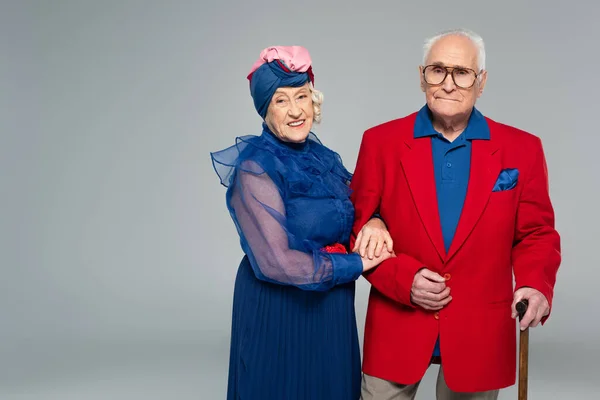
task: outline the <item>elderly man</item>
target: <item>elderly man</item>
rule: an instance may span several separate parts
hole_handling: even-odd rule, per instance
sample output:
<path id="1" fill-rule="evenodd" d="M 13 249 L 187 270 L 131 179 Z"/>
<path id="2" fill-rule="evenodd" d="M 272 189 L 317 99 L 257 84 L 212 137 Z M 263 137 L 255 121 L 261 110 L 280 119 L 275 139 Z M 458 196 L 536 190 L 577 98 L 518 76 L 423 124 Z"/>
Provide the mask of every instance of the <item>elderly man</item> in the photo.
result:
<path id="1" fill-rule="evenodd" d="M 368 129 L 363 136 L 352 186 L 356 217 L 354 225 L 352 246 L 362 254 L 374 252 L 365 237 L 375 238 L 386 226 L 394 243 L 387 243 L 397 255 L 364 275 L 371 285 L 365 332 L 362 393 L 362 399 L 413 399 L 423 375 L 432 363 L 440 364 L 437 383 L 437 399 L 496 399 L 500 389 L 514 384 L 516 375 L 516 302 L 528 298 L 529 308 L 520 325 L 521 329 L 545 323 L 550 313 L 556 276 L 561 260 L 559 235 L 555 229 L 554 213 L 549 194 L 547 166 L 540 138 L 531 134 L 488 118 L 475 108 L 476 99 L 483 93 L 487 78 L 484 43 L 477 34 L 463 29 L 439 34 L 425 42 L 424 64 L 419 67 L 420 84 L 427 103 L 418 112 Z M 360 229 L 374 215 L 381 216 L 368 222 L 370 227 L 357 236 Z"/>

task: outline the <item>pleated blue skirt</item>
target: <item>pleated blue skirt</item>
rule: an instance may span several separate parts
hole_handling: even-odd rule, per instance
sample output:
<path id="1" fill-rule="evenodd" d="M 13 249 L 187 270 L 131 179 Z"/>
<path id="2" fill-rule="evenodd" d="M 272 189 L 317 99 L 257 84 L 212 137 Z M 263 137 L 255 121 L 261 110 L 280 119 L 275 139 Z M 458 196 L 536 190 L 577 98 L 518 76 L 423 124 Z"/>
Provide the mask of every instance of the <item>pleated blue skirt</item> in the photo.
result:
<path id="1" fill-rule="evenodd" d="M 354 303 L 355 297 L 355 282 L 338 286 L 328 292 L 309 292 L 293 287 L 273 284 L 258 280 L 254 274 L 248 259 L 244 257 L 239 267 L 235 284 L 227 400 L 356 400 L 360 398 L 361 364 Z"/>

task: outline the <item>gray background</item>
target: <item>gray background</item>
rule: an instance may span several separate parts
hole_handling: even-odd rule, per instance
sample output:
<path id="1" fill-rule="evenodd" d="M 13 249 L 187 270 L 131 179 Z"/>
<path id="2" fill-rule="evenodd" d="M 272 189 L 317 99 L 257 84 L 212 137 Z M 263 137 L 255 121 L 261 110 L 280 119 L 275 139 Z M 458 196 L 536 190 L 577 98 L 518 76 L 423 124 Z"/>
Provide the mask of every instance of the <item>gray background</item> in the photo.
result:
<path id="1" fill-rule="evenodd" d="M 260 120 L 252 105 L 245 75 L 264 47 L 275 44 L 304 44 L 313 56 L 317 87 L 324 92 L 323 123 L 313 128 L 325 144 L 340 152 L 349 170 L 353 171 L 362 133 L 369 126 L 416 111 L 424 102 L 417 75 L 423 39 L 442 29 L 464 26 L 481 33 L 487 44 L 488 86 L 478 106 L 487 116 L 542 136 L 551 173 L 551 191 L 564 250 L 551 321 L 531 333 L 530 399 L 596 399 L 600 337 L 597 294 L 600 260 L 593 241 L 598 238 L 598 99 L 598 2 L 502 1 L 399 2 L 269 1 L 3 1 L 0 5 L 1 176 L 0 399 L 182 399 L 221 399 L 225 397 L 233 281 L 241 253 L 236 232 L 224 205 L 224 191 L 211 167 L 209 152 L 229 146 L 237 135 L 260 133 Z M 361 342 L 368 286 L 362 278 L 358 283 L 357 309 Z M 436 368 L 430 368 L 417 399 L 432 399 Z M 502 392 L 501 399 L 517 398 L 515 386 Z"/>

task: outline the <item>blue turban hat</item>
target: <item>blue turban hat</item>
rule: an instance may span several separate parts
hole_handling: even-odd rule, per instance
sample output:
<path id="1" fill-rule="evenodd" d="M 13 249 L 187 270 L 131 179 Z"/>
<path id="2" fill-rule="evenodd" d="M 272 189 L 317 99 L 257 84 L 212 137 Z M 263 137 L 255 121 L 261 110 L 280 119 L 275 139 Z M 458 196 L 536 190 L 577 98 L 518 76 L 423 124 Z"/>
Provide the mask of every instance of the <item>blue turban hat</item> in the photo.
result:
<path id="1" fill-rule="evenodd" d="M 270 102 L 276 90 L 281 87 L 300 87 L 310 81 L 314 84 L 314 78 L 309 54 L 303 47 L 297 46 L 293 46 L 283 47 L 279 46 L 265 49 L 261 54 L 261 58 L 255 63 L 248 77 L 250 81 L 250 90 L 254 103 L 255 108 L 260 116 L 265 119 Z"/>

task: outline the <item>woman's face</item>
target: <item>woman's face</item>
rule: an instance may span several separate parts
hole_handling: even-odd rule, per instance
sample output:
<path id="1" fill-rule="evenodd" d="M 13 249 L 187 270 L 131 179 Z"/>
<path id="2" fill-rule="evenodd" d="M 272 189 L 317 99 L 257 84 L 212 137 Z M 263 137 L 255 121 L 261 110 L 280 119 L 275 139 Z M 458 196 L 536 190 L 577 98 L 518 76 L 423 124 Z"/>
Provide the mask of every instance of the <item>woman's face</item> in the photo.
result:
<path id="1" fill-rule="evenodd" d="M 279 138 L 283 141 L 297 143 L 304 142 L 310 133 L 312 126 L 314 112 L 312 98 L 308 82 L 304 86 L 298 87 L 282 87 L 277 89 L 272 98 L 267 111 L 265 121 L 270 130 Z"/>

